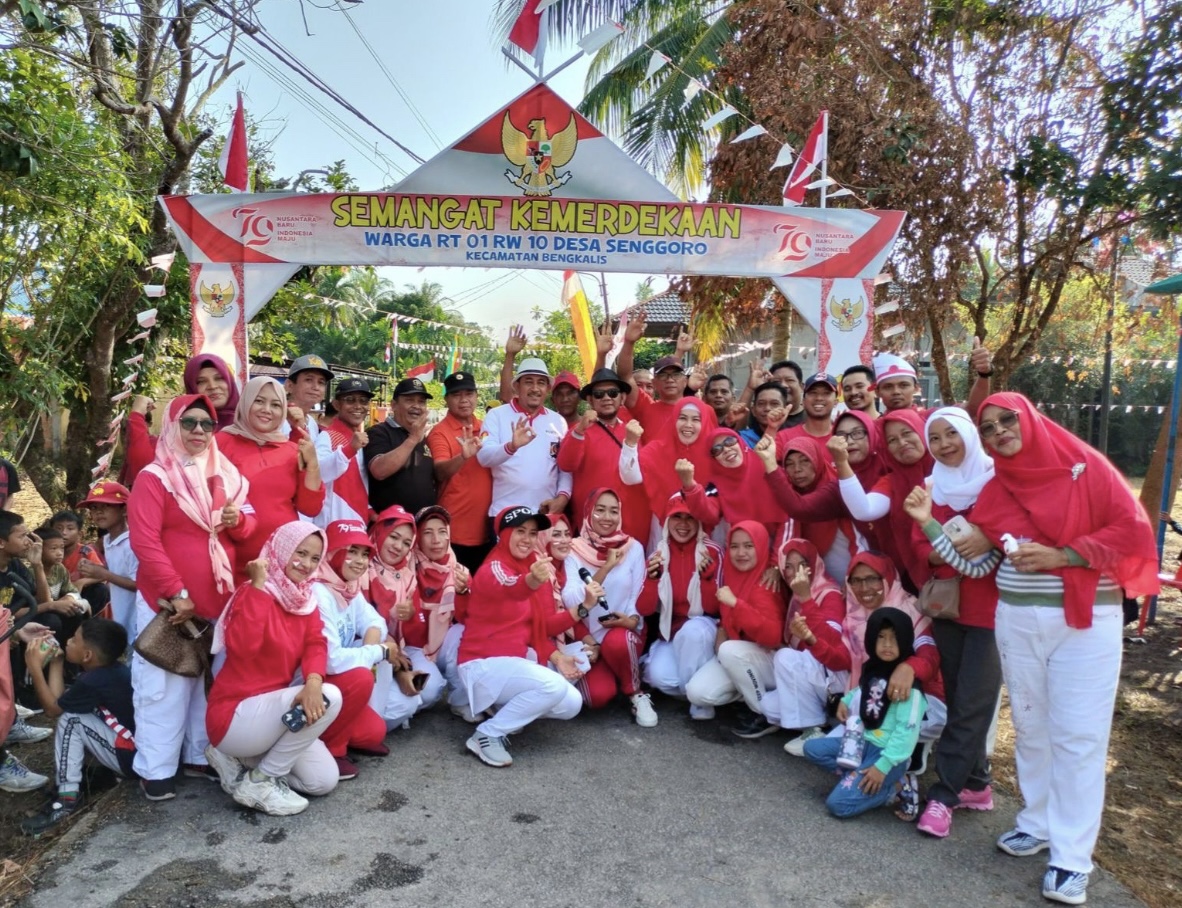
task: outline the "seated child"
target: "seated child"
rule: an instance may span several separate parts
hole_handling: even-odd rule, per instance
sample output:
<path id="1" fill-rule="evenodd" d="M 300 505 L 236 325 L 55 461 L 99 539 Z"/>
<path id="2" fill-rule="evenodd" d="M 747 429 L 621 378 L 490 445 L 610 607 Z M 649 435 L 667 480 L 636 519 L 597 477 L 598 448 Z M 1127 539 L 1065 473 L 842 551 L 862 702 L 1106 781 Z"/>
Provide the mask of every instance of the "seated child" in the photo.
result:
<path id="1" fill-rule="evenodd" d="M 866 625 L 865 646 L 868 657 L 862 668 L 860 685 L 844 695 L 837 712 L 838 720 L 848 723 L 846 736 L 815 737 L 805 742 L 803 751 L 806 759 L 830 771 L 843 772 L 838 762 L 843 750 L 843 742 L 859 724 L 864 748 L 858 768 L 847 770 L 825 803 L 832 814 L 840 818 L 852 817 L 911 793 L 902 791 L 902 783 L 919 736 L 926 700 L 921 691 L 914 686 L 907 701 L 895 703 L 887 698 L 887 684 L 894 669 L 912 655 L 914 630 L 911 618 L 899 609 L 881 606 L 871 612 Z"/>
<path id="2" fill-rule="evenodd" d="M 52 629 L 59 644 L 65 646 L 90 610 L 89 604 L 83 599 L 77 586 L 71 581 L 69 573 L 64 564 L 66 544 L 62 534 L 48 525 L 37 529 L 36 535 L 42 542 L 41 558 L 48 588 L 48 600 L 39 606 L 40 620 Z"/>
<path id="3" fill-rule="evenodd" d="M 37 836 L 54 827 L 72 814 L 79 806 L 84 756 L 88 752 L 101 764 L 126 778 L 134 778 L 132 765 L 135 754 L 134 725 L 130 668 L 119 661 L 127 646 L 126 630 L 116 622 L 105 619 L 92 619 L 81 624 L 67 642 L 64 653 L 58 650 L 45 667 L 46 650 L 41 645 L 29 645 L 25 652 L 25 661 L 38 699 L 46 717 L 58 717 L 55 756 L 57 770 L 58 797 L 43 812 L 22 822 L 22 832 Z M 68 690 L 64 689 L 64 660 L 83 670 Z"/>
<path id="4" fill-rule="evenodd" d="M 67 510 L 54 514 L 49 521 L 49 526 L 60 533 L 65 543 L 64 565 L 72 582 L 90 606 L 91 614 L 98 615 L 109 603 L 109 592 L 107 586 L 96 577 L 83 575 L 80 565 L 85 560 L 98 565 L 104 564 L 101 555 L 94 547 L 82 542 L 83 519 L 76 512 Z"/>

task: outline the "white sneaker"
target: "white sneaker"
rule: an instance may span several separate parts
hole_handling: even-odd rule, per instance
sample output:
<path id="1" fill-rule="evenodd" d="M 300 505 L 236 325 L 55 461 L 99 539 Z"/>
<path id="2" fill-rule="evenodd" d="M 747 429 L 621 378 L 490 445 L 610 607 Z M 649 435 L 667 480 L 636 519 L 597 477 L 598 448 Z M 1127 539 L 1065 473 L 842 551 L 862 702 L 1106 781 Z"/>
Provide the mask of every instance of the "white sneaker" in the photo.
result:
<path id="1" fill-rule="evenodd" d="M 715 707 L 707 705 L 703 705 L 691 704 L 689 708 L 689 715 L 691 720 L 700 721 L 714 720 L 716 714 Z"/>
<path id="2" fill-rule="evenodd" d="M 19 793 L 36 790 L 49 782 L 48 777 L 35 773 L 30 770 L 11 753 L 6 758 L 0 765 L 0 789 L 12 793 Z"/>
<path id="3" fill-rule="evenodd" d="M 466 742 L 466 747 L 488 765 L 496 767 L 504 767 L 512 764 L 512 758 L 507 749 L 507 739 L 500 737 L 489 736 L 475 733 Z"/>
<path id="4" fill-rule="evenodd" d="M 26 719 L 36 715 L 40 714 L 44 711 L 40 709 L 32 709 L 16 702 L 15 706 L 16 714 L 20 719 Z"/>
<path id="5" fill-rule="evenodd" d="M 303 811 L 309 803 L 306 799 L 292 791 L 284 779 L 276 779 L 257 770 L 252 770 L 243 775 L 231 795 L 237 803 L 273 816 L 284 816 L 297 814 Z"/>
<path id="6" fill-rule="evenodd" d="M 53 735 L 53 729 L 32 726 L 27 724 L 23 718 L 18 717 L 14 722 L 5 740 L 6 744 L 30 744 L 39 742 Z"/>
<path id="7" fill-rule="evenodd" d="M 454 706 L 450 707 L 452 714 L 459 717 L 469 724 L 479 724 L 483 719 L 483 714 L 479 715 L 474 714 L 468 705 L 462 706 Z"/>
<path id="8" fill-rule="evenodd" d="M 246 771 L 244 764 L 236 758 L 223 753 L 217 749 L 211 744 L 206 747 L 204 753 L 210 767 L 216 771 L 223 791 L 231 795 Z"/>
<path id="9" fill-rule="evenodd" d="M 631 696 L 632 712 L 638 725 L 642 727 L 655 727 L 658 723 L 658 716 L 653 707 L 650 695 L 642 691 Z"/>
<path id="10" fill-rule="evenodd" d="M 800 734 L 785 744 L 784 747 L 785 752 L 796 757 L 804 757 L 804 746 L 807 741 L 824 735 L 823 729 L 819 727 L 813 726 L 801 730 Z"/>

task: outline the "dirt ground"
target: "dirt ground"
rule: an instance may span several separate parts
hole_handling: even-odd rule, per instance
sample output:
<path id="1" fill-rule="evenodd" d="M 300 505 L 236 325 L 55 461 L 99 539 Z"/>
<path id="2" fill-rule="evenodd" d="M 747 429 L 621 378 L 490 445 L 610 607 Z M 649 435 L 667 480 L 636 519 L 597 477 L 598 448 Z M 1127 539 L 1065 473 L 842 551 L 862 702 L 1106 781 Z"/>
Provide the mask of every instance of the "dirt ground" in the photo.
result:
<path id="1" fill-rule="evenodd" d="M 1168 589 L 1159 600 L 1156 625 L 1147 628 L 1143 644 L 1126 641 L 1122 677 L 1113 724 L 1105 818 L 1095 859 L 1152 908 L 1174 908 L 1182 903 L 1182 836 L 1177 829 L 1182 812 L 1182 593 Z M 22 836 L 17 825 L 24 816 L 39 809 L 50 793 L 48 788 L 44 794 L 16 795 L 0 792 L 0 907 L 10 905 L 33 888 L 38 858 L 54 846 L 55 837 L 33 840 Z M 1017 792 L 1012 756 L 1012 731 L 1006 706 L 1003 711 L 995 760 L 995 774 L 998 784 Z M 35 771 L 52 776 L 52 741 L 13 749 Z M 49 514 L 36 494 L 21 493 L 12 506 L 34 526 Z M 95 796 L 84 809 L 103 811 L 102 794 L 113 780 L 99 776 L 91 780 Z M 1167 566 L 1177 566 L 1182 538 L 1172 534 L 1167 537 Z M 1136 633 L 1135 624 L 1126 627 L 1126 639 Z M 39 716 L 32 723 L 46 724 Z M 1181 504 L 1174 517 L 1182 517 Z"/>

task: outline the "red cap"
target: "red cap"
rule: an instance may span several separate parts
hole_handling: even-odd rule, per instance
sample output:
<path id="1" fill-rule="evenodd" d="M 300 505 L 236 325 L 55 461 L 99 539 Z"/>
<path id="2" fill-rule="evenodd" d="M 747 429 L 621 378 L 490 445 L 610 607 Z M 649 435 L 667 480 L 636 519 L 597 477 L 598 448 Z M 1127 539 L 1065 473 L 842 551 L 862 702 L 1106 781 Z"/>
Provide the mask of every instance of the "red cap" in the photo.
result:
<path id="1" fill-rule="evenodd" d="M 85 507 L 96 504 L 106 504 L 127 505 L 131 492 L 123 485 L 114 481 L 105 480 L 96 484 L 90 491 L 86 499 L 80 503 L 79 507 Z"/>
<path id="2" fill-rule="evenodd" d="M 339 520 L 330 523 L 326 529 L 327 543 L 327 551 L 332 552 L 352 546 L 362 546 L 372 551 L 374 550 L 374 546 L 367 533 L 365 526 L 358 520 Z"/>
<path id="3" fill-rule="evenodd" d="M 558 385 L 565 384 L 578 390 L 581 390 L 581 383 L 576 375 L 569 371 L 562 371 L 556 377 L 553 382 L 553 388 L 556 388 Z"/>

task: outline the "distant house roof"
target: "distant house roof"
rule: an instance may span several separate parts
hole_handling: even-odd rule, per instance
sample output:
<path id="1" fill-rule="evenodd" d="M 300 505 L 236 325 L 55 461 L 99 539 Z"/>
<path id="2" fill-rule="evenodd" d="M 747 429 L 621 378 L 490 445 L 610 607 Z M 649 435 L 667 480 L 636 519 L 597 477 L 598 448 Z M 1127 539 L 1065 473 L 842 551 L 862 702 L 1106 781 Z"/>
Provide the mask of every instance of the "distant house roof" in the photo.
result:
<path id="1" fill-rule="evenodd" d="M 689 324 L 691 313 L 690 306 L 673 291 L 664 291 L 626 308 L 630 315 L 643 310 L 647 320 L 646 336 L 668 339 L 671 327 L 680 324 Z"/>

